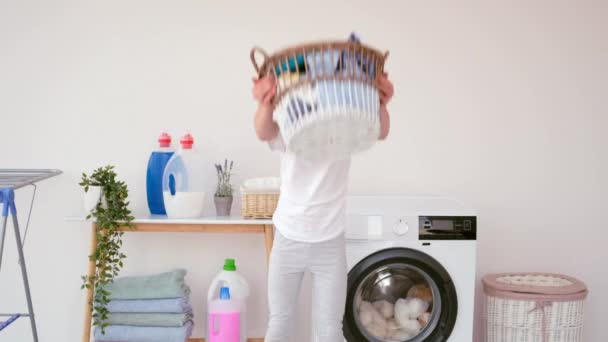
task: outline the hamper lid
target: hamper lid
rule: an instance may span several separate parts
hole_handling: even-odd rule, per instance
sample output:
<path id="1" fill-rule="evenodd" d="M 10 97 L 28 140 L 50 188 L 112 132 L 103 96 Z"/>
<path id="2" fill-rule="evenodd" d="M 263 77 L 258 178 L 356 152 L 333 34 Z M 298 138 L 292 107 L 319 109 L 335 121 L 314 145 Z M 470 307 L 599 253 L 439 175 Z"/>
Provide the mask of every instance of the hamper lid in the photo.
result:
<path id="1" fill-rule="evenodd" d="M 587 296 L 588 291 L 586 285 L 581 281 L 573 277 L 560 274 L 550 273 L 502 273 L 500 274 L 491 274 L 484 276 L 482 280 L 485 293 L 489 295 L 507 299 L 526 300 L 569 301 L 581 300 Z"/>

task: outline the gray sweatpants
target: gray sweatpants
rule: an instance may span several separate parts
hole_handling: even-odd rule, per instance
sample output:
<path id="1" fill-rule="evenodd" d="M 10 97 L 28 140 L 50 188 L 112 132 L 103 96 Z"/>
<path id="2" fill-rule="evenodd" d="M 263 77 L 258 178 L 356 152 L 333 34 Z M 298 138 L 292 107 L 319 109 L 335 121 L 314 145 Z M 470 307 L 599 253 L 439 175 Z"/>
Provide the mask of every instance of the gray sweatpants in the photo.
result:
<path id="1" fill-rule="evenodd" d="M 268 290 L 270 316 L 265 342 L 283 342 L 290 341 L 290 333 L 294 331 L 294 322 L 299 290 L 306 271 L 311 272 L 312 288 L 312 300 L 313 334 L 315 342 L 344 342 L 342 324 L 345 306 L 347 279 L 347 271 L 345 251 L 345 240 L 343 235 L 334 239 L 317 243 L 309 243 L 290 240 L 282 236 L 277 229 L 270 259 L 269 269 Z"/>

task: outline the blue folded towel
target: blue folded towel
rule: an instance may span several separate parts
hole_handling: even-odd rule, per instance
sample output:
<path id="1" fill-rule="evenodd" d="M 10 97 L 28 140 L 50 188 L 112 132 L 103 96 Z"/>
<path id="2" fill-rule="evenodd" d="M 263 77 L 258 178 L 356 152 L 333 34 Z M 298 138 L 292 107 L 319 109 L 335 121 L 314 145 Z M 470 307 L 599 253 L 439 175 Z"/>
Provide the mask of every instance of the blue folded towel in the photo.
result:
<path id="1" fill-rule="evenodd" d="M 192 313 L 109 313 L 105 323 L 112 325 L 138 326 L 151 327 L 181 327 L 186 323 L 192 320 L 193 316 Z"/>
<path id="2" fill-rule="evenodd" d="M 112 300 L 108 303 L 107 308 L 111 313 L 188 313 L 192 312 L 192 307 L 188 302 L 187 298 L 181 297 L 183 298 L 163 299 L 156 299 L 142 300 L 138 299 L 134 300 Z"/>
<path id="3" fill-rule="evenodd" d="M 94 333 L 95 340 L 98 342 L 115 342 L 119 341 L 138 342 L 185 342 L 192 334 L 193 322 L 189 322 L 182 327 L 149 327 L 127 326 L 114 326 L 112 325 L 105 328 L 105 334 L 102 334 L 100 328 L 96 326 Z"/>

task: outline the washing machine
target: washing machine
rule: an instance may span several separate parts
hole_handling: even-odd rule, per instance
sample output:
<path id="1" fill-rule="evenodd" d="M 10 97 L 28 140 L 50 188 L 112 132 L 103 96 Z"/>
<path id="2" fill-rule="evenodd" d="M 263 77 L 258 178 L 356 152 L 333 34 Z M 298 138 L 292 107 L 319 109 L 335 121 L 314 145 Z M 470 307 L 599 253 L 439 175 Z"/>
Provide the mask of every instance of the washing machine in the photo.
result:
<path id="1" fill-rule="evenodd" d="M 347 261 L 349 270 L 347 296 L 344 324 L 344 335 L 347 342 L 372 342 L 431 342 L 469 342 L 473 340 L 477 222 L 475 212 L 461 203 L 450 199 L 395 196 L 350 196 L 348 200 L 346 238 Z M 370 306 L 385 319 L 383 324 L 370 322 Z"/>

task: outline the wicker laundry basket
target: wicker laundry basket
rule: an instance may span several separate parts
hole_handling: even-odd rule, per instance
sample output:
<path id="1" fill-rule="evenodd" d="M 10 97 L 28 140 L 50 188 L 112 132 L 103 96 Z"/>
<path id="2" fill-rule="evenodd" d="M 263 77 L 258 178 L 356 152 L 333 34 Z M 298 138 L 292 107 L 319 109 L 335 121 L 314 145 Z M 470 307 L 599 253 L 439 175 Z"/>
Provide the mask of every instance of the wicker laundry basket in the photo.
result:
<path id="1" fill-rule="evenodd" d="M 584 283 L 574 278 L 558 274 L 536 273 L 513 273 L 511 274 L 496 274 L 488 275 L 483 278 L 485 297 L 484 309 L 485 327 L 485 342 L 582 342 L 583 312 L 583 304 L 588 292 Z"/>
<path id="2" fill-rule="evenodd" d="M 242 192 L 242 214 L 243 218 L 254 219 L 263 219 L 272 218 L 277 206 L 279 197 L 279 193 L 248 193 Z"/>
<path id="3" fill-rule="evenodd" d="M 273 215 L 277 207 L 280 193 L 280 179 L 277 177 L 264 177 L 245 180 L 240 189 L 242 197 L 241 208 L 242 215 L 244 218 L 255 219 L 263 219 L 272 218 Z"/>
<path id="4" fill-rule="evenodd" d="M 310 159 L 339 159 L 372 146 L 378 139 L 380 126 L 379 117 L 380 106 L 378 90 L 375 81 L 377 75 L 383 73 L 385 60 L 389 53 L 382 53 L 357 41 L 333 41 L 300 45 L 283 50 L 271 55 L 259 48 L 254 48 L 251 52 L 251 59 L 259 77 L 271 75 L 276 79 L 276 94 L 273 100 L 275 106 L 274 118 L 279 126 L 284 145 L 287 150 Z M 256 58 L 261 55 L 263 59 L 259 64 Z"/>

